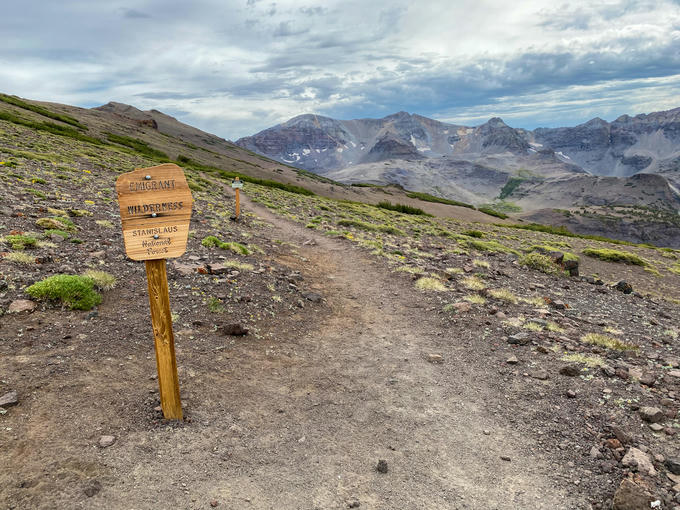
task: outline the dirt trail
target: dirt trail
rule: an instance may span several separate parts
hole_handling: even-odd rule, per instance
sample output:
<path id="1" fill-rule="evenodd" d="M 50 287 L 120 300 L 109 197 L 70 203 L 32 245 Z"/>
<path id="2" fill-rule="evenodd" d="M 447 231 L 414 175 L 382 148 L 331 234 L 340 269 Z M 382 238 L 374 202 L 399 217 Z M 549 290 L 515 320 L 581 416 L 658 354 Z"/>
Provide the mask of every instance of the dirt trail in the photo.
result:
<path id="1" fill-rule="evenodd" d="M 467 364 L 464 338 L 476 332 L 444 330 L 425 299 L 407 281 L 392 274 L 342 241 L 328 238 L 278 217 L 244 197 L 244 207 L 275 226 L 277 237 L 301 246 L 300 255 L 307 260 L 304 272 L 313 274 L 312 287 L 324 296 L 332 313 L 300 338 L 285 340 L 293 350 L 276 362 L 268 374 L 258 370 L 255 393 L 275 400 L 265 410 L 258 406 L 240 411 L 249 429 L 249 453 L 237 463 L 239 476 L 234 478 L 233 465 L 223 477 L 205 476 L 205 490 L 221 500 L 251 502 L 251 508 L 344 508 L 355 499 L 365 508 L 443 509 L 458 508 L 587 508 L 588 504 L 562 489 L 554 477 L 558 468 L 534 451 L 531 438 L 521 434 L 494 411 L 505 404 L 503 395 L 488 386 L 489 366 Z M 381 475 L 374 469 L 378 459 L 386 459 L 390 472 Z M 443 364 L 427 362 L 427 354 L 443 354 Z"/>

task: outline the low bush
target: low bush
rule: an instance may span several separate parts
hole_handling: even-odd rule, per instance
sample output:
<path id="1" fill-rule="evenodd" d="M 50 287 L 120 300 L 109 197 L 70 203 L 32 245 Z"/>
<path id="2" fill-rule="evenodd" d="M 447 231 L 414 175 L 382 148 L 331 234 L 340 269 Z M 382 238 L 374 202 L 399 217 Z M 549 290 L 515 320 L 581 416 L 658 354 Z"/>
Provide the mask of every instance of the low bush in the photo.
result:
<path id="1" fill-rule="evenodd" d="M 534 251 L 526 254 L 520 258 L 518 262 L 523 265 L 532 269 L 540 271 L 547 274 L 556 274 L 560 273 L 560 269 L 551 257 Z"/>
<path id="2" fill-rule="evenodd" d="M 485 235 L 482 231 L 476 230 L 467 230 L 460 233 L 465 236 L 477 238 L 481 238 L 485 237 Z"/>
<path id="3" fill-rule="evenodd" d="M 31 236 L 20 234 L 16 235 L 9 235 L 4 238 L 4 241 L 10 244 L 11 248 L 15 250 L 23 250 L 28 247 L 36 247 L 37 239 Z"/>
<path id="4" fill-rule="evenodd" d="M 69 275 L 55 275 L 35 283 L 26 289 L 26 293 L 32 297 L 38 299 L 53 301 L 58 301 L 69 308 L 80 310 L 88 310 L 101 303 L 103 297 L 94 289 L 95 285 L 93 280 L 85 276 Z"/>
<path id="5" fill-rule="evenodd" d="M 406 214 L 417 215 L 432 216 L 419 208 L 413 207 L 399 203 L 393 204 L 389 201 L 382 201 L 377 204 L 377 207 L 402 213 Z"/>
<path id="6" fill-rule="evenodd" d="M 639 349 L 638 345 L 631 344 L 604 334 L 593 333 L 589 333 L 581 337 L 582 342 L 607 348 L 612 350 L 625 351 L 634 351 Z"/>
<path id="7" fill-rule="evenodd" d="M 483 207 L 479 207 L 478 210 L 488 215 L 502 219 L 507 219 L 509 216 L 506 214 L 495 210 L 489 207 L 485 206 Z"/>
<path id="8" fill-rule="evenodd" d="M 474 205 L 458 201 L 443 198 L 432 195 L 426 193 L 416 192 L 410 192 L 406 194 L 407 197 L 429 202 L 438 203 L 463 207 L 472 209 L 476 209 Z"/>
<path id="9" fill-rule="evenodd" d="M 584 255 L 606 261 L 613 262 L 618 262 L 641 266 L 646 266 L 648 263 L 644 259 L 633 253 L 616 250 L 608 249 L 585 248 L 582 252 Z"/>
<path id="10" fill-rule="evenodd" d="M 205 247 L 216 247 L 221 249 L 228 250 L 241 255 L 249 255 L 253 252 L 245 246 L 239 243 L 235 242 L 224 242 L 215 236 L 208 236 L 202 240 L 201 244 Z"/>

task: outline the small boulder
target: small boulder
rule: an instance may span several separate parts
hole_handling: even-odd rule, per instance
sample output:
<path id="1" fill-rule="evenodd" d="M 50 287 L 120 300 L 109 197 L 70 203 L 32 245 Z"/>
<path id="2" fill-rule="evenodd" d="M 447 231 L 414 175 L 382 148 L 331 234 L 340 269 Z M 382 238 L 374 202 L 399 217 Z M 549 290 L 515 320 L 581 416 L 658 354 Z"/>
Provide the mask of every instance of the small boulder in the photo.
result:
<path id="1" fill-rule="evenodd" d="M 676 475 L 680 475 L 680 457 L 670 457 L 666 459 L 665 464 L 668 470 L 672 473 Z"/>
<path id="2" fill-rule="evenodd" d="M 542 380 L 548 380 L 549 378 L 549 374 L 544 370 L 539 369 L 535 370 L 530 373 L 530 377 L 535 379 Z"/>
<path id="3" fill-rule="evenodd" d="M 523 345 L 527 345 L 530 341 L 530 335 L 525 332 L 521 332 L 516 334 L 509 336 L 507 340 L 508 344 Z"/>
<path id="4" fill-rule="evenodd" d="M 92 497 L 99 493 L 100 492 L 102 487 L 100 482 L 97 480 L 93 480 L 85 487 L 84 492 L 87 497 Z"/>
<path id="5" fill-rule="evenodd" d="M 508 364 L 515 365 L 519 363 L 518 357 L 512 356 L 506 360 L 507 365 Z"/>
<path id="6" fill-rule="evenodd" d="M 646 422 L 651 423 L 658 423 L 664 419 L 664 414 L 662 410 L 658 408 L 654 407 L 644 407 L 639 410 L 640 417 Z"/>
<path id="7" fill-rule="evenodd" d="M 560 374 L 563 375 L 570 377 L 574 377 L 579 375 L 580 374 L 580 370 L 577 366 L 573 365 L 564 365 L 559 371 Z"/>
<path id="8" fill-rule="evenodd" d="M 637 448 L 631 447 L 621 461 L 622 465 L 626 467 L 637 467 L 638 472 L 652 476 L 656 476 L 656 471 L 649 456 L 645 453 Z"/>
<path id="9" fill-rule="evenodd" d="M 653 373 L 649 372 L 645 372 L 639 377 L 639 382 L 644 385 L 649 387 L 653 387 L 655 385 L 656 381 L 656 377 Z"/>
<path id="10" fill-rule="evenodd" d="M 377 464 L 376 466 L 376 470 L 380 473 L 384 474 L 388 472 L 388 465 L 386 460 L 380 459 Z"/>
<path id="11" fill-rule="evenodd" d="M 624 479 L 621 483 L 614 496 L 612 506 L 612 510 L 635 510 L 648 509 L 654 500 L 653 496 L 643 487 L 628 479 Z"/>
<path id="12" fill-rule="evenodd" d="M 457 302 L 450 305 L 459 313 L 465 313 L 470 312 L 470 311 L 472 307 L 470 303 L 466 302 Z"/>
<path id="13" fill-rule="evenodd" d="M 428 354 L 427 357 L 427 361 L 431 363 L 443 363 L 444 359 L 442 355 L 436 354 Z"/>
<path id="14" fill-rule="evenodd" d="M 101 448 L 105 448 L 109 447 L 115 443 L 116 439 L 116 437 L 112 435 L 104 435 L 100 437 L 99 441 L 99 445 Z"/>
<path id="15" fill-rule="evenodd" d="M 236 323 L 232 324 L 227 324 L 222 326 L 219 330 L 223 335 L 230 336 L 244 336 L 248 334 L 249 332 L 248 328 L 244 328 L 241 324 Z"/>
<path id="16" fill-rule="evenodd" d="M 617 282 L 614 286 L 615 289 L 626 294 L 631 294 L 633 291 L 632 285 L 631 285 L 627 282 L 623 280 Z"/>
<path id="17" fill-rule="evenodd" d="M 309 291 L 307 291 L 302 293 L 302 297 L 314 303 L 318 303 L 322 301 L 322 299 L 323 299 L 321 295 L 315 292 Z"/>
<path id="18" fill-rule="evenodd" d="M 37 307 L 37 303 L 33 301 L 20 299 L 21 300 L 15 300 L 10 303 L 8 310 L 9 313 L 31 312 Z"/>
<path id="19" fill-rule="evenodd" d="M 10 391 L 0 397 L 0 407 L 9 407 L 18 404 L 18 396 L 16 391 Z"/>

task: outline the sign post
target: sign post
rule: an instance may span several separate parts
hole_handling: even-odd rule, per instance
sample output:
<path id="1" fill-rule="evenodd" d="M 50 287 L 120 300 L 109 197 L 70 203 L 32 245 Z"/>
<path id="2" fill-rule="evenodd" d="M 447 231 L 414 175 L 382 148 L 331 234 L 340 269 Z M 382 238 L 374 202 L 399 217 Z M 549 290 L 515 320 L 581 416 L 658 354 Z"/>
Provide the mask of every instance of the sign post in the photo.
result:
<path id="1" fill-rule="evenodd" d="M 181 256 L 186 250 L 193 199 L 182 169 L 175 164 L 164 164 L 158 166 L 139 169 L 120 175 L 116 182 L 126 253 L 133 260 L 145 261 L 151 314 L 154 336 L 161 405 L 165 419 L 182 419 L 182 412 L 176 363 L 165 259 Z"/>
<path id="2" fill-rule="evenodd" d="M 235 191 L 235 214 L 233 218 L 234 220 L 238 220 L 240 213 L 240 190 L 243 186 L 243 183 L 237 175 L 232 183 L 232 187 Z"/>

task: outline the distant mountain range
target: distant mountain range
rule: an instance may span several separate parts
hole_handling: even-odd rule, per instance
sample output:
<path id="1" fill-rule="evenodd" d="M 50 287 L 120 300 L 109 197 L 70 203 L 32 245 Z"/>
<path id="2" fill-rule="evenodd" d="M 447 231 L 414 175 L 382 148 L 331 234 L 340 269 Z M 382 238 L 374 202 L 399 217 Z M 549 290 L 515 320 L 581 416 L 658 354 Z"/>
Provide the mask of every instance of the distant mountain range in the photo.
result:
<path id="1" fill-rule="evenodd" d="M 549 207 L 566 208 L 585 206 L 638 206 L 674 212 L 680 209 L 680 107 L 669 111 L 621 117 L 610 123 L 598 118 L 574 127 L 528 130 L 512 128 L 496 117 L 477 127 L 448 124 L 418 115 L 401 112 L 379 119 L 338 120 L 317 115 L 302 115 L 251 136 L 236 140 L 237 145 L 282 162 L 346 183 L 397 184 L 414 191 L 422 191 L 448 198 L 478 204 L 502 200 L 512 202 L 525 211 Z"/>

